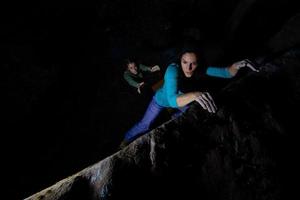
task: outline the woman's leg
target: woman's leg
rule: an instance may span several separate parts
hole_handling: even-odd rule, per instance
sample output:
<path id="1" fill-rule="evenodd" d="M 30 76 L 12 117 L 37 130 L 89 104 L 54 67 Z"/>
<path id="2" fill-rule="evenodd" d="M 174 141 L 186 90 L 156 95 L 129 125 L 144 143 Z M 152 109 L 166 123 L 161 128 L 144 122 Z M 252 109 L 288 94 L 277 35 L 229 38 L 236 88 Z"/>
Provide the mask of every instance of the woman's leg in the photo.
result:
<path id="1" fill-rule="evenodd" d="M 125 135 L 125 140 L 130 141 L 134 140 L 136 137 L 144 133 L 149 130 L 149 128 L 158 115 L 164 108 L 156 103 L 155 99 L 153 98 L 148 107 L 141 121 L 140 121 L 133 126 Z"/>

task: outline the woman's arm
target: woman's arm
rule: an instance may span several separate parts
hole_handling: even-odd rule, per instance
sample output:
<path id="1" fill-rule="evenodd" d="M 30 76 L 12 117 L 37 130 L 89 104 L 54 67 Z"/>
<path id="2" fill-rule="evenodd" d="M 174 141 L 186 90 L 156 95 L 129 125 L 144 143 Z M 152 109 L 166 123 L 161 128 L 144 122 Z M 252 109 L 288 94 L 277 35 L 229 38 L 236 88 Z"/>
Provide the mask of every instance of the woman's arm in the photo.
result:
<path id="1" fill-rule="evenodd" d="M 241 68 L 247 67 L 253 71 L 258 72 L 260 71 L 258 70 L 246 59 L 245 60 L 239 61 L 234 63 L 230 66 L 227 68 L 232 77 L 236 75 Z"/>
<path id="2" fill-rule="evenodd" d="M 141 64 L 140 63 L 139 68 L 141 71 L 151 72 L 155 72 L 160 70 L 160 67 L 157 65 L 155 65 L 151 67 Z"/>
<path id="3" fill-rule="evenodd" d="M 211 67 L 211 66 L 207 68 L 206 73 L 207 75 L 215 77 L 226 78 L 231 78 L 232 76 L 232 75 L 228 69 L 229 68 L 221 67 Z"/>
<path id="4" fill-rule="evenodd" d="M 190 103 L 191 103 L 191 102 L 196 100 L 198 96 L 200 96 L 201 93 L 199 92 L 190 92 L 188 93 L 182 94 L 178 96 L 177 96 L 176 100 L 178 107 L 183 107 Z"/>
<path id="5" fill-rule="evenodd" d="M 124 72 L 123 77 L 127 82 L 130 86 L 137 88 L 138 88 L 140 83 L 134 80 L 129 74 L 130 73 Z"/>
<path id="6" fill-rule="evenodd" d="M 139 68 L 141 71 L 150 72 L 151 72 L 151 68 L 150 67 L 143 64 L 139 64 Z"/>
<path id="7" fill-rule="evenodd" d="M 209 93 L 205 92 L 188 92 L 190 93 L 183 94 L 177 97 L 177 103 L 179 107 L 184 106 L 192 102 L 192 101 L 196 101 L 201 105 L 203 109 L 207 110 L 210 112 L 215 113 L 217 109 L 213 99 Z"/>
<path id="8" fill-rule="evenodd" d="M 210 76 L 225 78 L 231 78 L 235 76 L 241 68 L 246 67 L 250 68 L 253 71 L 259 72 L 258 71 L 246 58 L 245 60 L 239 61 L 234 63 L 228 67 L 208 67 L 206 71 L 206 74 Z"/>

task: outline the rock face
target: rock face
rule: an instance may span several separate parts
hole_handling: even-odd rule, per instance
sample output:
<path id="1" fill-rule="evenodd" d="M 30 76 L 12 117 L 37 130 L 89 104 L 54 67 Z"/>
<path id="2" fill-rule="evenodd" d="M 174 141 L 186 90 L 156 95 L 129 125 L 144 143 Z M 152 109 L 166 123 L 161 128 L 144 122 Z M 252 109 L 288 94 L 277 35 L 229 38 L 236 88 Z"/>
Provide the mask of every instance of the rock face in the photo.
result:
<path id="1" fill-rule="evenodd" d="M 7 139 L 3 140 L 10 148 L 4 147 L 2 159 L 5 175 L 2 181 L 7 188 L 3 190 L 10 199 L 114 199 L 126 198 L 135 199 L 179 198 L 184 199 L 231 199 L 289 199 L 297 192 L 297 176 L 298 124 L 299 102 L 299 54 L 295 51 L 284 54 L 287 50 L 300 44 L 300 21 L 299 8 L 296 0 L 242 0 L 238 1 L 152 0 L 115 1 L 107 0 L 88 2 L 64 2 L 55 0 L 32 5 L 25 3 L 12 4 L 3 14 L 5 21 L 1 27 L 3 41 L 0 50 L 2 56 L 0 71 L 2 95 L 1 113 L 3 121 L 1 132 Z M 195 105 L 183 116 L 174 121 L 170 121 L 138 140 L 126 149 L 115 153 L 115 149 L 127 128 L 143 111 L 144 104 L 123 88 L 121 59 L 131 55 L 137 56 L 145 64 L 158 64 L 164 69 L 175 57 L 179 46 L 186 42 L 194 42 L 203 48 L 203 57 L 211 66 L 223 65 L 246 57 L 251 58 L 272 53 L 270 57 L 262 60 L 261 72 L 249 74 L 245 70 L 225 88 L 214 96 L 220 111 L 215 115 L 210 115 Z M 33 194 L 65 177 L 69 177 L 38 193 Z M 106 158 L 93 166 L 85 167 Z M 130 106 L 140 104 L 136 109 Z"/>
<path id="2" fill-rule="evenodd" d="M 27 200 L 46 199 L 44 200 L 89 199 L 155 199 L 159 198 L 182 199 L 235 199 L 251 200 L 258 199 L 289 199 L 293 194 L 293 186 L 290 182 L 295 178 L 294 174 L 296 167 L 293 163 L 296 150 L 295 139 L 299 130 L 298 126 L 299 120 L 293 117 L 299 112 L 300 82 L 300 54 L 299 49 L 294 49 L 280 55 L 276 58 L 261 65 L 259 73 L 243 71 L 214 97 L 220 110 L 215 114 L 211 114 L 200 108 L 198 104 L 193 104 L 188 111 L 178 118 L 167 122 L 136 140 L 124 149 L 119 151 L 103 160 L 25 199 Z"/>

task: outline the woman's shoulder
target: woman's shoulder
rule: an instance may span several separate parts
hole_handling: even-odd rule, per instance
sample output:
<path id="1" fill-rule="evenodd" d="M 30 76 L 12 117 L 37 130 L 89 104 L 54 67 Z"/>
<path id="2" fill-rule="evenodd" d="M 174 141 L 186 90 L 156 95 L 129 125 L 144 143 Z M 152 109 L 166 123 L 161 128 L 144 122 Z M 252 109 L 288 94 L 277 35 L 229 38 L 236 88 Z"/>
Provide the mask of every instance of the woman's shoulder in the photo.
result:
<path id="1" fill-rule="evenodd" d="M 176 63 L 174 62 L 172 63 L 171 63 L 167 66 L 170 67 L 176 67 L 180 66 Z"/>
<path id="2" fill-rule="evenodd" d="M 168 71 L 175 71 L 173 70 L 177 71 L 179 69 L 179 65 L 176 63 L 172 63 L 168 65 L 167 70 Z"/>
<path id="3" fill-rule="evenodd" d="M 177 76 L 179 69 L 179 65 L 175 63 L 170 63 L 172 64 L 169 64 L 166 70 L 165 76 L 168 77 L 170 77 Z"/>

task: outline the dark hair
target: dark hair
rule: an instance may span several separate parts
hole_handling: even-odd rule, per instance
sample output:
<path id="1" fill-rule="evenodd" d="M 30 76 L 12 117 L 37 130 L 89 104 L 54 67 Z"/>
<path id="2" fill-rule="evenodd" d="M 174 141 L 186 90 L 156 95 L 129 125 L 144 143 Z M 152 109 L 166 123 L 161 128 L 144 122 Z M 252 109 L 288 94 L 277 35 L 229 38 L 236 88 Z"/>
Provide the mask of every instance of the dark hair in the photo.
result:
<path id="1" fill-rule="evenodd" d="M 182 56 L 186 53 L 194 53 L 196 55 L 197 61 L 198 66 L 197 69 L 203 68 L 205 62 L 204 59 L 203 55 L 204 55 L 203 51 L 197 44 L 193 43 L 184 43 L 178 52 L 177 57 L 177 64 L 181 65 L 181 60 Z"/>
<path id="2" fill-rule="evenodd" d="M 127 69 L 128 68 L 128 64 L 132 63 L 136 63 L 134 64 L 138 65 L 137 59 L 136 59 L 132 57 L 124 59 L 124 68 Z"/>

